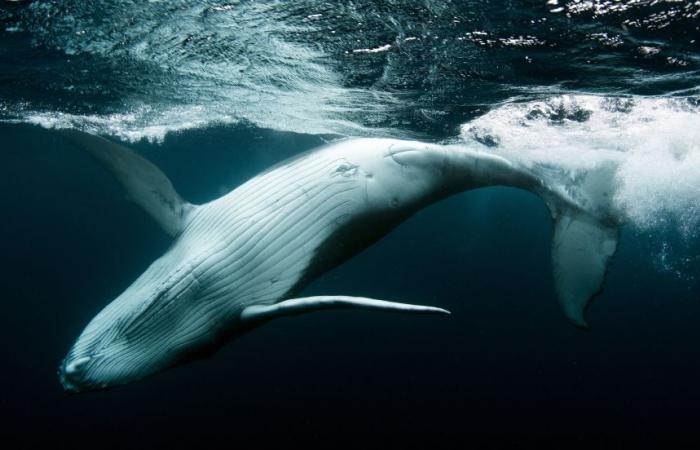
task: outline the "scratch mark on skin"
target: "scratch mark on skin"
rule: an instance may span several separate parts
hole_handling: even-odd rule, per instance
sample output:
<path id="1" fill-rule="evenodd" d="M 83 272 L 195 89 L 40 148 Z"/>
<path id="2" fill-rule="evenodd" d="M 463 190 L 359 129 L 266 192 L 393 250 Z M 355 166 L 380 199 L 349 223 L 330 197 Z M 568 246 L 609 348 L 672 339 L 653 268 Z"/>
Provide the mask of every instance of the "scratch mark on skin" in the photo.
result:
<path id="1" fill-rule="evenodd" d="M 332 177 L 339 176 L 348 177 L 354 177 L 358 172 L 359 167 L 356 165 L 351 163 L 345 159 L 342 159 L 341 165 L 340 163 L 331 174 Z"/>

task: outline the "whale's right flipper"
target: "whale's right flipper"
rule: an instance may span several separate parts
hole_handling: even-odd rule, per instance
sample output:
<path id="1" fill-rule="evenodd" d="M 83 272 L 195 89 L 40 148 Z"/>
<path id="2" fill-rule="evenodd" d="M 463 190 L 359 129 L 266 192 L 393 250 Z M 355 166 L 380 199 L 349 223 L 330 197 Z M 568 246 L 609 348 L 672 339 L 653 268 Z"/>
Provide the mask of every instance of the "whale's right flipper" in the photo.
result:
<path id="1" fill-rule="evenodd" d="M 555 286 L 564 315 L 576 325 L 582 328 L 589 328 L 583 314 L 591 300 L 601 291 L 609 263 L 616 250 L 619 232 L 616 225 L 605 224 L 593 217 L 580 211 L 565 210 L 555 217 L 552 247 L 552 263 Z"/>
<path id="2" fill-rule="evenodd" d="M 291 316 L 324 309 L 361 309 L 390 312 L 398 312 L 422 314 L 436 314 L 449 315 L 450 312 L 442 308 L 393 302 L 362 297 L 340 296 L 316 296 L 291 299 L 269 305 L 254 305 L 246 307 L 240 315 L 242 321 L 255 324 L 262 323 L 278 317 Z"/>
<path id="3" fill-rule="evenodd" d="M 72 129 L 67 129 L 58 131 L 64 136 L 76 144 L 85 149 L 101 163 L 108 168 L 121 183 L 133 201 L 149 214 L 162 228 L 165 232 L 172 236 L 177 235 L 183 228 L 186 215 L 193 206 L 178 195 L 169 179 L 154 165 L 130 149 L 98 136 Z"/>

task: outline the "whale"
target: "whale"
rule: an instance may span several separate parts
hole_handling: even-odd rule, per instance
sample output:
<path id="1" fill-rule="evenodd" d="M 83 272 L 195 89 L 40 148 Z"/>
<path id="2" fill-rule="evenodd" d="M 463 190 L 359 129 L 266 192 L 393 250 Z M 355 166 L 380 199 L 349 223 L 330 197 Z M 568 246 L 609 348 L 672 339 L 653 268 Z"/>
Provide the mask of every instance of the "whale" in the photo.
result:
<path id="1" fill-rule="evenodd" d="M 173 239 L 170 248 L 141 274 L 127 289 L 105 306 L 85 327 L 59 366 L 59 378 L 64 390 L 73 393 L 100 390 L 130 383 L 210 354 L 237 337 L 275 319 L 328 309 L 355 309 L 413 314 L 447 315 L 450 311 L 436 306 L 408 304 L 390 300 L 340 295 L 298 296 L 316 277 L 344 262 L 377 241 L 416 212 L 440 200 L 465 191 L 493 186 L 508 186 L 526 190 L 542 197 L 554 221 L 551 253 L 554 288 L 565 317 L 577 326 L 586 329 L 585 310 L 601 289 L 618 241 L 620 221 L 605 203 L 613 188 L 605 171 L 594 171 L 562 181 L 549 172 L 497 154 L 460 145 L 380 138 L 352 138 L 340 140 L 283 161 L 213 201 L 197 205 L 183 199 L 163 172 L 136 152 L 112 140 L 71 128 L 58 131 L 74 145 L 83 149 L 112 174 L 133 201 Z"/>

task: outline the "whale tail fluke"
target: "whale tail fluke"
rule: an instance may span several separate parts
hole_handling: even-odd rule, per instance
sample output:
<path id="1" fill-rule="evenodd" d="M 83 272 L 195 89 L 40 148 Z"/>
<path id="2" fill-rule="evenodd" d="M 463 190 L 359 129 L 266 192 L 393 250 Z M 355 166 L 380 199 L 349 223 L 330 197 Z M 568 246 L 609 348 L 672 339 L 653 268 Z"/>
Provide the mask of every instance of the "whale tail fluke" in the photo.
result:
<path id="1" fill-rule="evenodd" d="M 584 315 L 591 302 L 602 290 L 609 265 L 616 251 L 619 235 L 619 215 L 615 212 L 612 202 L 615 187 L 614 176 L 617 166 L 609 163 L 575 174 L 563 171 L 549 171 L 545 173 L 535 170 L 541 182 L 540 187 L 534 190 L 545 200 L 553 219 L 553 232 L 551 256 L 554 282 L 558 299 L 564 314 L 574 325 L 585 329 L 589 327 Z"/>
<path id="2" fill-rule="evenodd" d="M 171 182 L 161 170 L 135 152 L 114 142 L 92 134 L 72 129 L 63 129 L 58 132 L 75 144 L 84 149 L 111 172 L 123 186 L 130 198 L 155 220 L 167 234 L 174 236 L 180 233 L 183 228 L 187 214 L 194 206 L 181 198 L 174 188 Z"/>
<path id="3" fill-rule="evenodd" d="M 589 328 L 583 314 L 590 302 L 602 289 L 608 266 L 616 250 L 618 238 L 618 226 L 603 223 L 587 214 L 571 210 L 567 210 L 555 217 L 552 245 L 552 266 L 555 286 L 564 315 L 575 325 L 582 328 Z"/>
<path id="4" fill-rule="evenodd" d="M 613 158 L 589 163 L 585 168 L 562 166 L 547 161 L 537 162 L 511 151 L 487 152 L 459 146 L 447 146 L 429 154 L 436 156 L 431 162 L 441 168 L 444 160 L 449 161 L 452 173 L 456 173 L 460 189 L 500 185 L 524 189 L 541 197 L 549 209 L 553 222 L 553 233 L 551 255 L 554 282 L 558 300 L 566 317 L 578 327 L 589 328 L 585 319 L 586 309 L 597 294 L 601 292 L 608 267 L 617 248 L 618 227 L 624 215 L 615 207 L 616 175 L 619 165 Z M 415 159 L 415 153 L 406 155 Z"/>

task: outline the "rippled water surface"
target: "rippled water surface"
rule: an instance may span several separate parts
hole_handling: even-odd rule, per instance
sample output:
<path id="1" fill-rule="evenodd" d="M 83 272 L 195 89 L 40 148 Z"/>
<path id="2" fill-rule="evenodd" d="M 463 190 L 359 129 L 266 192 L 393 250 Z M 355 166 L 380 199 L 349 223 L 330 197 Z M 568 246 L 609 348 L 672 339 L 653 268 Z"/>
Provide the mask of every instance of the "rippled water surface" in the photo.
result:
<path id="1" fill-rule="evenodd" d="M 365 1 L 333 2 L 311 1 L 107 1 L 68 1 L 23 2 L 20 6 L 4 6 L 0 19 L 3 40 L 0 118 L 48 124 L 69 123 L 132 140 L 162 138 L 166 132 L 221 123 L 249 122 L 258 126 L 298 132 L 351 134 L 416 134 L 433 139 L 454 136 L 460 124 L 486 112 L 498 101 L 535 99 L 562 93 L 590 93 L 620 95 L 697 95 L 699 60 L 698 2 L 645 0 L 613 1 Z"/>

